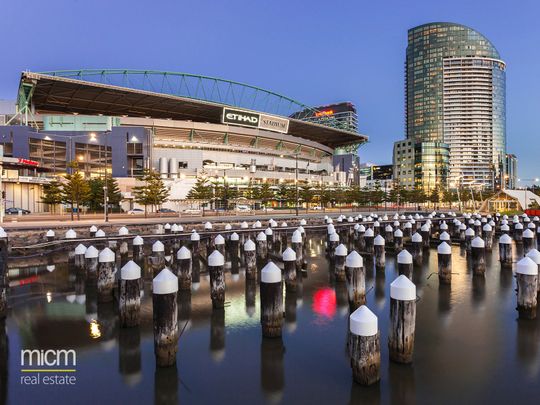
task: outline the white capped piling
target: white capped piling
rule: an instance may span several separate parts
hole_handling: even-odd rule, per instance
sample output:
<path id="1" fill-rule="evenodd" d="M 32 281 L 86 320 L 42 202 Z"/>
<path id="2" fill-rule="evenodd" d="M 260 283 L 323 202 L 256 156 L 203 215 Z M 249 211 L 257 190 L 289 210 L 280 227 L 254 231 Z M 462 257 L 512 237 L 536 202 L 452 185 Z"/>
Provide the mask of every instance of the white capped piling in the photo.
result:
<path id="1" fill-rule="evenodd" d="M 372 228 L 367 228 L 364 234 L 365 252 L 368 255 L 373 255 L 374 251 L 374 232 Z"/>
<path id="2" fill-rule="evenodd" d="M 413 261 L 414 265 L 419 266 L 421 266 L 423 261 L 423 251 L 422 244 L 423 246 L 422 236 L 417 232 L 416 232 L 412 235 L 411 240 L 411 253 L 413 257 Z"/>
<path id="3" fill-rule="evenodd" d="M 452 251 L 451 247 L 447 242 L 443 241 L 437 248 L 438 258 L 438 275 L 440 284 L 451 284 L 451 280 L 452 264 L 451 255 Z"/>
<path id="4" fill-rule="evenodd" d="M 335 233 L 329 234 L 328 239 L 329 240 L 328 245 L 328 253 L 330 257 L 333 257 L 335 252 L 336 247 L 339 245 L 340 237 L 338 233 L 334 232 Z"/>
<path id="5" fill-rule="evenodd" d="M 200 252 L 200 236 L 195 230 L 190 236 L 190 240 L 192 257 L 194 262 L 199 260 Z"/>
<path id="6" fill-rule="evenodd" d="M 450 234 L 445 231 L 444 231 L 439 235 L 439 239 L 441 242 L 444 241 L 450 244 L 451 242 Z"/>
<path id="7" fill-rule="evenodd" d="M 270 252 L 271 251 L 274 249 L 274 240 L 273 231 L 271 227 L 267 227 L 264 232 L 266 236 L 267 242 L 267 248 Z"/>
<path id="8" fill-rule="evenodd" d="M 120 242 L 120 246 L 119 247 L 118 252 L 120 256 L 120 261 L 122 266 L 126 264 L 128 260 L 129 251 L 129 247 L 127 242 L 128 241 L 124 240 Z"/>
<path id="9" fill-rule="evenodd" d="M 537 249 L 540 249 L 540 227 L 537 227 L 536 230 L 536 239 Z"/>
<path id="10" fill-rule="evenodd" d="M 507 224 L 503 224 L 500 226 L 500 230 L 502 234 L 508 234 L 509 236 L 510 232 L 510 228 Z"/>
<path id="11" fill-rule="evenodd" d="M 380 222 L 378 221 L 374 221 L 373 226 L 374 237 L 380 235 Z"/>
<path id="12" fill-rule="evenodd" d="M 349 327 L 350 331 L 349 338 L 349 350 L 351 365 L 353 373 L 353 380 L 357 383 L 367 386 L 377 383 L 380 379 L 380 334 L 378 330 L 378 321 L 376 315 L 372 312 L 363 304 L 349 316 Z"/>
<path id="13" fill-rule="evenodd" d="M 465 223 L 461 223 L 459 226 L 459 237 L 460 243 L 465 243 L 466 241 L 466 232 L 467 226 Z"/>
<path id="14" fill-rule="evenodd" d="M 214 239 L 214 245 L 215 249 L 219 251 L 224 257 L 225 254 L 225 241 L 224 237 L 220 234 L 218 234 Z"/>
<path id="15" fill-rule="evenodd" d="M 482 224 L 479 220 L 475 220 L 474 223 L 473 227 L 476 236 L 482 236 Z"/>
<path id="16" fill-rule="evenodd" d="M 296 254 L 296 265 L 297 271 L 301 271 L 303 263 L 303 245 L 302 236 L 300 232 L 301 231 L 295 230 L 293 233 L 291 241 L 291 245 Z"/>
<path id="17" fill-rule="evenodd" d="M 389 224 L 385 226 L 385 240 L 386 244 L 391 245 L 392 245 L 394 241 L 393 237 L 394 231 L 393 227 Z"/>
<path id="18" fill-rule="evenodd" d="M 493 228 L 487 222 L 482 228 L 482 236 L 485 241 L 486 249 L 487 251 L 491 251 L 493 246 Z"/>
<path id="19" fill-rule="evenodd" d="M 186 246 L 182 246 L 177 253 L 177 261 L 176 265 L 177 269 L 178 285 L 180 290 L 190 290 L 192 283 L 192 256 L 190 250 Z"/>
<path id="20" fill-rule="evenodd" d="M 86 273 L 88 278 L 93 279 L 97 278 L 98 263 L 99 251 L 93 246 L 89 246 L 86 250 L 84 255 L 85 261 L 85 265 Z"/>
<path id="21" fill-rule="evenodd" d="M 522 243 L 523 233 L 523 224 L 522 224 L 518 222 L 514 224 L 514 229 L 513 233 L 514 237 L 514 241 L 517 243 Z"/>
<path id="22" fill-rule="evenodd" d="M 395 362 L 408 364 L 412 362 L 414 349 L 415 331 L 416 309 L 416 286 L 404 275 L 400 275 L 397 279 L 392 282 L 390 286 L 390 295 L 391 299 L 390 310 L 390 320 L 388 340 L 389 354 L 391 360 Z"/>
<path id="23" fill-rule="evenodd" d="M 403 232 L 399 228 L 395 230 L 393 235 L 394 239 L 394 249 L 396 252 L 400 252 L 403 248 Z"/>
<path id="24" fill-rule="evenodd" d="M 175 234 L 180 232 L 179 227 L 176 223 L 171 226 L 171 231 L 174 235 Z"/>
<path id="25" fill-rule="evenodd" d="M 512 241 L 511 237 L 507 234 L 502 234 L 499 239 L 499 260 L 502 266 L 507 267 L 512 267 L 513 258 L 512 247 Z"/>
<path id="26" fill-rule="evenodd" d="M 141 236 L 136 236 L 132 241 L 133 259 L 137 261 L 141 261 L 144 257 L 144 240 Z"/>
<path id="27" fill-rule="evenodd" d="M 523 233 L 522 235 L 523 249 L 523 254 L 526 255 L 530 250 L 534 248 L 534 234 L 530 229 L 526 229 Z"/>
<path id="28" fill-rule="evenodd" d="M 149 258 L 149 262 L 152 272 L 153 277 L 156 277 L 165 267 L 165 248 L 162 242 L 158 240 L 152 246 L 152 254 Z"/>
<path id="29" fill-rule="evenodd" d="M 357 246 L 359 251 L 362 252 L 366 251 L 365 238 L 366 227 L 362 224 L 361 223 L 356 231 L 357 235 Z"/>
<path id="30" fill-rule="evenodd" d="M 345 266 L 345 260 L 348 254 L 347 247 L 343 244 L 341 244 L 336 247 L 334 254 L 334 274 L 336 281 L 346 281 Z"/>
<path id="31" fill-rule="evenodd" d="M 240 239 L 238 233 L 234 232 L 230 235 L 229 240 L 229 244 L 228 249 L 230 253 L 231 257 L 231 260 L 233 263 L 238 262 L 239 248 L 239 243 Z"/>
<path id="32" fill-rule="evenodd" d="M 428 249 L 430 245 L 430 231 L 431 227 L 430 226 L 427 222 L 422 225 L 420 229 L 420 233 L 422 237 L 423 244 L 423 248 Z"/>
<path id="33" fill-rule="evenodd" d="M 257 235 L 256 239 L 257 249 L 257 254 L 260 260 L 266 260 L 268 256 L 268 252 L 267 237 L 265 233 L 261 231 Z"/>
<path id="34" fill-rule="evenodd" d="M 536 249 L 531 249 L 527 254 L 526 256 L 530 258 L 537 266 L 539 273 L 537 290 L 539 295 L 540 295 L 540 252 Z"/>
<path id="35" fill-rule="evenodd" d="M 262 333 L 264 337 L 278 337 L 282 335 L 283 317 L 283 294 L 281 270 L 271 261 L 261 271 L 260 293 L 261 319 Z"/>
<path id="36" fill-rule="evenodd" d="M 98 229 L 95 225 L 92 225 L 89 230 L 90 237 L 95 237 L 95 235 Z"/>
<path id="37" fill-rule="evenodd" d="M 77 245 L 74 251 L 74 263 L 77 268 L 82 269 L 83 269 L 85 264 L 85 260 L 86 246 L 82 244 L 78 244 L 80 245 Z"/>
<path id="38" fill-rule="evenodd" d="M 467 252 L 471 252 L 471 242 L 475 236 L 475 233 L 473 229 L 471 228 L 467 228 L 465 232 L 465 247 Z"/>
<path id="39" fill-rule="evenodd" d="M 345 270 L 347 281 L 348 297 L 350 310 L 353 311 L 366 303 L 366 295 L 365 270 L 363 264 L 363 259 L 357 251 L 353 250 L 346 258 L 345 263 Z"/>
<path id="40" fill-rule="evenodd" d="M 486 269 L 485 244 L 482 238 L 478 236 L 471 241 L 471 259 L 473 275 L 478 276 L 484 276 Z"/>
<path id="41" fill-rule="evenodd" d="M 168 223 L 166 223 L 163 228 L 164 229 L 164 233 L 166 234 L 170 234 L 171 232 L 171 225 Z"/>
<path id="42" fill-rule="evenodd" d="M 245 221 L 244 221 L 240 224 L 240 228 L 243 229 L 248 229 L 249 227 L 248 223 Z"/>
<path id="43" fill-rule="evenodd" d="M 77 238 L 77 234 L 73 229 L 69 229 L 65 234 L 65 239 L 73 239 Z"/>
<path id="44" fill-rule="evenodd" d="M 243 246 L 245 266 L 246 268 L 246 280 L 255 280 L 257 277 L 256 249 L 255 243 L 250 239 L 248 239 Z"/>
<path id="45" fill-rule="evenodd" d="M 99 230 L 95 233 L 95 237 L 99 238 L 106 237 L 106 235 L 104 231 L 100 229 L 97 229 Z"/>
<path id="46" fill-rule="evenodd" d="M 296 271 L 296 254 L 294 250 L 288 247 L 282 254 L 282 259 L 284 263 L 284 275 L 285 283 L 287 291 L 296 291 L 297 276 Z"/>
<path id="47" fill-rule="evenodd" d="M 403 250 L 397 255 L 398 271 L 399 275 L 404 275 L 409 278 L 412 278 L 413 270 L 413 257 L 407 250 Z"/>
<path id="48" fill-rule="evenodd" d="M 411 237 L 412 233 L 412 227 L 413 225 L 411 221 L 409 221 L 405 223 L 403 227 L 403 236 L 404 238 L 408 238 Z"/>
<path id="49" fill-rule="evenodd" d="M 377 235 L 374 239 L 374 247 L 375 263 L 376 267 L 380 269 L 385 267 L 385 242 L 384 238 L 380 235 Z"/>
<path id="50" fill-rule="evenodd" d="M 224 266 L 224 257 L 218 250 L 214 250 L 208 258 L 208 269 L 210 276 L 211 297 L 212 303 L 213 308 L 224 308 L 225 300 L 225 280 L 223 268 Z"/>
<path id="51" fill-rule="evenodd" d="M 55 238 L 55 232 L 52 230 L 48 230 L 45 236 L 46 236 L 46 240 L 49 241 L 49 242 L 54 240 Z"/>
<path id="52" fill-rule="evenodd" d="M 97 282 L 98 302 L 110 302 L 113 298 L 113 291 L 115 279 L 115 255 L 113 251 L 108 248 L 104 248 L 99 254 L 98 261 L 99 261 Z"/>
<path id="53" fill-rule="evenodd" d="M 140 306 L 141 302 L 140 295 L 140 290 L 141 268 L 133 261 L 129 261 L 121 268 L 119 286 L 119 315 L 121 327 L 133 327 L 139 325 L 140 321 Z"/>
<path id="54" fill-rule="evenodd" d="M 157 367 L 168 367 L 175 364 L 178 345 L 178 306 L 177 302 L 178 286 L 178 279 L 168 268 L 164 268 L 153 280 L 152 286 L 153 316 L 154 349 Z"/>
<path id="55" fill-rule="evenodd" d="M 120 236 L 125 236 L 129 235 L 129 231 L 127 227 L 123 226 L 120 229 L 119 227 L 118 234 Z"/>
<path id="56" fill-rule="evenodd" d="M 519 318 L 526 319 L 535 319 L 536 317 L 538 281 L 538 266 L 530 257 L 524 257 L 517 263 L 516 268 L 517 294 L 517 309 L 519 314 Z"/>
<path id="57" fill-rule="evenodd" d="M 212 230 L 213 226 L 212 223 L 208 222 L 207 221 L 204 225 L 204 229 L 207 231 Z"/>

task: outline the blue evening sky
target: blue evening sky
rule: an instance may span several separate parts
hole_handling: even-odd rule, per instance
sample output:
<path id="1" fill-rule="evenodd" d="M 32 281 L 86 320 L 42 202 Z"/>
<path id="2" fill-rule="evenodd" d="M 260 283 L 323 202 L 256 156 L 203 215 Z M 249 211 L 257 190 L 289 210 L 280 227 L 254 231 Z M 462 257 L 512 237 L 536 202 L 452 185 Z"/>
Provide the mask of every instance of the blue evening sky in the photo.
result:
<path id="1" fill-rule="evenodd" d="M 449 21 L 471 26 L 491 40 L 507 64 L 507 127 L 508 151 L 518 155 L 520 178 L 539 177 L 540 57 L 540 2 L 533 0 L 513 2 L 499 0 L 317 1 L 150 0 L 2 0 L 0 34 L 3 46 L 0 67 L 0 99 L 15 99 L 20 71 L 27 69 L 37 71 L 85 68 L 122 68 L 168 70 L 210 75 L 252 84 L 281 93 L 310 105 L 352 100 L 358 107 L 360 131 L 370 136 L 370 143 L 361 149 L 361 160 L 379 163 L 391 163 L 393 141 L 404 138 L 404 60 L 408 28 L 431 21 Z"/>

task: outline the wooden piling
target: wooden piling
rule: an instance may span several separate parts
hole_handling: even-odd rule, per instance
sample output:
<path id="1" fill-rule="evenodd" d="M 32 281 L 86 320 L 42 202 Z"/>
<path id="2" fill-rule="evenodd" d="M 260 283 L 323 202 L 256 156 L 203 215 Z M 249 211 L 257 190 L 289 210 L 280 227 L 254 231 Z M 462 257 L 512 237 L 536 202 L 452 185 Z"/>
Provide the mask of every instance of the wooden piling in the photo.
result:
<path id="1" fill-rule="evenodd" d="M 178 344 L 178 312 L 177 303 L 178 281 L 177 277 L 166 267 L 153 280 L 153 322 L 154 344 L 154 350 L 156 358 L 156 363 L 158 367 L 168 367 L 175 364 Z"/>
<path id="2" fill-rule="evenodd" d="M 349 336 L 349 352 L 354 381 L 359 384 L 364 385 L 371 385 L 377 383 L 380 379 L 380 335 L 378 329 L 377 317 L 364 304 L 350 315 L 349 322 L 350 335 Z"/>
<path id="3" fill-rule="evenodd" d="M 527 254 L 526 256 L 533 260 L 537 266 L 539 273 L 537 291 L 538 295 L 540 295 L 540 252 L 536 249 L 531 249 Z"/>
<path id="4" fill-rule="evenodd" d="M 522 234 L 523 252 L 524 255 L 527 255 L 528 252 L 534 248 L 534 234 L 530 229 L 526 229 Z"/>
<path id="5" fill-rule="evenodd" d="M 260 296 L 262 333 L 264 337 L 278 337 L 282 335 L 283 317 L 283 295 L 281 271 L 271 260 L 261 271 Z"/>
<path id="6" fill-rule="evenodd" d="M 451 246 L 447 242 L 443 241 L 437 248 L 438 258 L 438 275 L 440 284 L 451 284 L 452 270 L 451 250 Z"/>
<path id="7" fill-rule="evenodd" d="M 225 300 L 225 280 L 223 268 L 224 264 L 224 257 L 218 250 L 214 250 L 208 258 L 208 269 L 210 276 L 211 297 L 212 303 L 213 308 L 224 308 Z"/>
<path id="8" fill-rule="evenodd" d="M 244 257 L 246 273 L 246 280 L 256 280 L 257 276 L 256 250 L 256 246 L 254 242 L 249 238 L 243 245 Z"/>
<path id="9" fill-rule="evenodd" d="M 176 273 L 178 278 L 179 290 L 190 290 L 192 283 L 192 258 L 190 250 L 186 246 L 182 246 L 177 252 Z"/>
<path id="10" fill-rule="evenodd" d="M 296 291 L 297 276 L 296 271 L 296 254 L 294 250 L 288 247 L 282 254 L 282 258 L 284 265 L 284 276 L 286 288 L 287 291 Z"/>
<path id="11" fill-rule="evenodd" d="M 380 235 L 377 235 L 374 239 L 374 246 L 375 264 L 376 268 L 381 269 L 385 268 L 385 242 L 384 238 Z"/>
<path id="12" fill-rule="evenodd" d="M 149 258 L 149 262 L 152 272 L 152 276 L 155 277 L 164 269 L 166 265 L 165 260 L 165 248 L 163 243 L 158 240 L 152 246 L 152 254 Z"/>
<path id="13" fill-rule="evenodd" d="M 348 298 L 350 311 L 354 311 L 362 305 L 365 305 L 366 301 L 366 294 L 365 269 L 363 265 L 363 259 L 359 253 L 354 249 L 347 257 L 345 261 L 345 270 L 347 281 Z"/>
<path id="14" fill-rule="evenodd" d="M 121 273 L 119 283 L 119 307 L 120 323 L 121 327 L 133 327 L 139 325 L 140 321 L 140 307 L 141 303 L 140 296 L 140 290 L 141 268 L 133 261 L 129 261 L 121 269 Z"/>
<path id="15" fill-rule="evenodd" d="M 76 246 L 74 253 L 75 253 L 74 258 L 74 263 L 77 269 L 83 270 L 85 265 L 85 255 L 87 248 L 82 244 L 80 244 Z"/>
<path id="16" fill-rule="evenodd" d="M 512 267 L 513 260 L 512 247 L 512 241 L 511 237 L 507 234 L 502 234 L 499 240 L 499 260 L 502 266 L 507 267 Z"/>
<path id="17" fill-rule="evenodd" d="M 292 248 L 295 251 L 296 255 L 296 268 L 299 273 L 302 269 L 303 263 L 303 245 L 301 233 L 297 230 L 295 230 L 292 236 L 291 242 Z"/>
<path id="18" fill-rule="evenodd" d="M 414 349 L 415 331 L 416 309 L 416 286 L 404 275 L 400 275 L 397 279 L 392 282 L 390 286 L 390 295 L 391 299 L 390 308 L 390 323 L 388 339 L 388 343 L 390 359 L 395 362 L 408 364 L 412 362 Z"/>
<path id="19" fill-rule="evenodd" d="M 413 257 L 413 262 L 415 266 L 421 266 L 423 261 L 423 251 L 422 244 L 423 246 L 422 236 L 417 232 L 416 232 L 412 235 L 411 240 L 411 253 Z"/>
<path id="20" fill-rule="evenodd" d="M 347 256 L 348 252 L 346 246 L 343 244 L 341 244 L 336 247 L 334 254 L 334 274 L 336 281 L 346 281 L 345 266 L 345 260 Z"/>
<path id="21" fill-rule="evenodd" d="M 473 275 L 478 276 L 484 276 L 486 269 L 485 248 L 485 244 L 482 238 L 476 236 L 471 242 L 471 258 Z"/>
<path id="22" fill-rule="evenodd" d="M 410 279 L 412 278 L 413 272 L 413 257 L 407 250 L 403 250 L 397 255 L 398 271 L 398 275 L 404 275 Z"/>
<path id="23" fill-rule="evenodd" d="M 516 268 L 517 294 L 517 309 L 519 314 L 519 318 L 526 319 L 535 319 L 536 317 L 538 281 L 538 266 L 530 257 L 524 257 L 517 263 Z"/>
<path id="24" fill-rule="evenodd" d="M 115 279 L 115 254 L 109 248 L 105 248 L 99 253 L 98 262 L 99 260 L 97 279 L 98 302 L 109 302 L 113 300 L 113 291 Z"/>

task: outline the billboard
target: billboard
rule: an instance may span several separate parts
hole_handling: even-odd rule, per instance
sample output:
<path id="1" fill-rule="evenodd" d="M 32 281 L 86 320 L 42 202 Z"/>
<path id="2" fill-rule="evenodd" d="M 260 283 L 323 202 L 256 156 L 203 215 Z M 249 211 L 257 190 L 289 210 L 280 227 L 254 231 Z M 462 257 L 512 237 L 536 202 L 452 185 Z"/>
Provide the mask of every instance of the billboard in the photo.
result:
<path id="1" fill-rule="evenodd" d="M 289 120 L 279 117 L 240 110 L 227 107 L 223 107 L 222 123 L 227 124 L 243 126 L 262 129 L 277 132 L 284 133 L 288 133 Z"/>

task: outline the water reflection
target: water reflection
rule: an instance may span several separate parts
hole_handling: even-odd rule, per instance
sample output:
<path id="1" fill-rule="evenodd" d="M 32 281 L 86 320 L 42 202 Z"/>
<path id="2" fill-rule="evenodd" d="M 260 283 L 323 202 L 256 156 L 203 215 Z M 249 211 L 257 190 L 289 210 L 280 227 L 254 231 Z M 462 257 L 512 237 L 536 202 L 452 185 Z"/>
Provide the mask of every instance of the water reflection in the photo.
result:
<path id="1" fill-rule="evenodd" d="M 139 383 L 142 379 L 141 366 L 140 332 L 139 327 L 138 326 L 133 328 L 121 328 L 119 332 L 119 371 L 122 376 L 125 383 L 129 386 L 133 386 Z"/>
<path id="2" fill-rule="evenodd" d="M 391 362 L 389 364 L 389 373 L 390 401 L 391 403 L 403 405 L 413 405 L 417 403 L 416 392 L 414 367 L 411 365 L 396 364 Z"/>
<path id="3" fill-rule="evenodd" d="M 8 367 L 9 343 L 8 339 L 6 326 L 6 322 L 5 318 L 0 318 L 0 404 L 5 404 L 7 400 L 8 386 L 8 374 L 9 370 Z"/>
<path id="4" fill-rule="evenodd" d="M 361 386 L 353 381 L 351 377 L 351 385 L 349 403 L 351 405 L 362 405 L 367 404 L 372 405 L 376 405 L 381 403 L 381 395 L 380 391 L 381 389 L 380 384 L 376 384 L 368 387 Z"/>
<path id="5" fill-rule="evenodd" d="M 245 303 L 246 313 L 249 317 L 253 317 L 256 310 L 255 306 L 256 300 L 257 284 L 257 280 L 249 280 L 245 279 Z"/>
<path id="6" fill-rule="evenodd" d="M 178 382 L 179 380 L 177 366 L 176 365 L 169 367 L 156 367 L 154 375 L 154 405 L 170 405 L 179 403 L 178 392 Z"/>
<path id="7" fill-rule="evenodd" d="M 533 320 L 517 320 L 517 339 L 516 352 L 518 361 L 524 364 L 527 370 L 528 377 L 536 379 L 538 378 L 540 366 L 539 350 L 540 340 L 540 323 L 538 319 Z"/>
<path id="8" fill-rule="evenodd" d="M 212 359 L 217 362 L 221 362 L 225 356 L 225 309 L 221 308 L 212 310 L 211 318 L 210 333 L 210 348 Z"/>
<path id="9" fill-rule="evenodd" d="M 292 291 L 288 290 L 290 291 L 286 291 L 285 300 L 285 327 L 289 333 L 293 333 L 296 329 L 297 323 L 296 324 L 297 312 L 297 295 L 296 291 Z"/>
<path id="10" fill-rule="evenodd" d="M 98 306 L 98 313 L 97 311 L 98 318 L 97 320 L 99 325 L 101 346 L 104 350 L 108 351 L 112 349 L 115 345 L 117 330 L 118 322 L 118 318 L 115 312 L 115 306 L 113 302 L 107 302 L 105 303 L 99 303 Z"/>
<path id="11" fill-rule="evenodd" d="M 277 338 L 262 338 L 261 345 L 261 387 L 264 394 L 268 401 L 273 404 L 281 402 L 285 383 L 284 380 L 284 367 L 283 362 L 284 358 L 285 348 L 281 337 Z"/>

